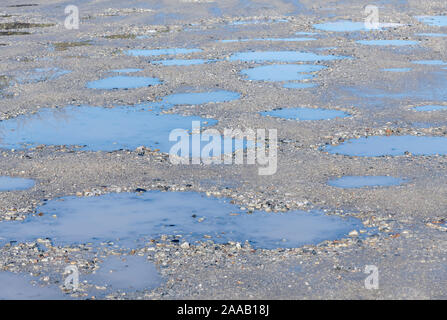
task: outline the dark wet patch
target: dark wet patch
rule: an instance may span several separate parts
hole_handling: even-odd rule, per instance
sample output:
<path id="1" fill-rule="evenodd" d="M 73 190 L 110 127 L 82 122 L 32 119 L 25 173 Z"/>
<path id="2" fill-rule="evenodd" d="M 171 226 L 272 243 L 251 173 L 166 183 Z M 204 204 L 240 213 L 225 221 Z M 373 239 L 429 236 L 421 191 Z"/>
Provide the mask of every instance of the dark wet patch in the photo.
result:
<path id="1" fill-rule="evenodd" d="M 309 244 L 316 244 L 325 240 L 333 240 L 344 236 L 353 229 L 359 229 L 362 225 L 358 219 L 326 215 L 321 212 L 311 212 L 295 211 L 280 213 L 255 212 L 251 214 L 245 213 L 226 199 L 208 198 L 202 194 L 191 192 L 161 192 L 152 191 L 144 193 L 130 193 L 110 194 L 94 197 L 66 197 L 49 201 L 44 205 L 36 209 L 44 215 L 30 218 L 24 221 L 1 222 L 0 235 L 4 241 L 16 240 L 21 241 L 44 236 L 49 238 L 55 243 L 60 244 L 113 241 L 122 245 L 135 246 L 138 238 L 144 242 L 150 239 L 159 237 L 164 234 L 174 236 L 188 242 L 210 239 L 218 243 L 226 243 L 230 241 L 244 242 L 248 240 L 255 248 L 271 249 L 281 247 L 291 248 Z"/>
<path id="2" fill-rule="evenodd" d="M 15 5 L 10 5 L 6 7 L 14 7 L 18 8 L 23 7 L 31 7 L 38 6 L 38 4 L 19 4 Z"/>
<path id="3" fill-rule="evenodd" d="M 329 153 L 340 154 L 344 155 L 365 157 L 392 156 L 411 154 L 416 156 L 425 155 L 447 155 L 447 137 L 425 136 L 417 136 L 405 135 L 403 136 L 372 136 L 349 140 L 337 146 L 327 146 L 326 149 Z"/>
<path id="4" fill-rule="evenodd" d="M 108 256 L 103 262 L 99 264 L 99 269 L 92 274 L 86 276 L 84 279 L 96 286 L 106 287 L 106 293 L 102 289 L 102 294 L 124 290 L 127 292 L 141 290 L 151 290 L 162 285 L 162 279 L 154 263 L 147 261 L 147 257 L 137 256 Z"/>
<path id="5" fill-rule="evenodd" d="M 23 35 L 27 35 L 31 34 L 29 32 L 17 31 L 0 31 L 0 36 L 6 36 Z"/>
<path id="6" fill-rule="evenodd" d="M 313 108 L 282 108 L 280 109 L 275 109 L 271 111 L 267 111 L 261 112 L 262 115 L 267 116 L 275 117 L 292 120 L 328 120 L 336 118 L 342 118 L 350 116 L 348 113 L 338 110 L 321 109 Z"/>
<path id="7" fill-rule="evenodd" d="M 6 23 L 0 23 L 0 29 L 5 30 L 19 29 L 36 28 L 51 27 L 55 25 L 56 24 L 46 24 L 34 23 L 14 22 L 10 22 Z"/>
<path id="8" fill-rule="evenodd" d="M 85 40 L 87 41 L 66 42 L 58 42 L 51 44 L 53 45 L 55 50 L 58 51 L 64 51 L 70 48 L 85 46 L 89 46 L 93 44 L 92 43 L 90 40 Z"/>
<path id="9" fill-rule="evenodd" d="M 10 191 L 25 190 L 33 187 L 35 184 L 34 180 L 29 179 L 12 177 L 4 176 L 0 176 L 0 192 Z"/>
<path id="10" fill-rule="evenodd" d="M 328 185 L 340 188 L 368 188 L 375 187 L 396 186 L 400 185 L 405 182 L 405 180 L 389 176 L 343 176 L 343 177 L 335 179 L 328 181 Z"/>
<path id="11" fill-rule="evenodd" d="M 104 38 L 109 39 L 135 39 L 137 36 L 134 34 L 116 34 L 112 35 L 108 35 L 104 36 Z"/>
<path id="12" fill-rule="evenodd" d="M 86 86 L 90 89 L 100 89 L 104 90 L 123 89 L 133 89 L 137 88 L 148 87 L 156 85 L 161 84 L 160 80 L 156 78 L 146 77 L 117 76 L 116 76 L 110 77 L 98 80 L 88 82 Z"/>

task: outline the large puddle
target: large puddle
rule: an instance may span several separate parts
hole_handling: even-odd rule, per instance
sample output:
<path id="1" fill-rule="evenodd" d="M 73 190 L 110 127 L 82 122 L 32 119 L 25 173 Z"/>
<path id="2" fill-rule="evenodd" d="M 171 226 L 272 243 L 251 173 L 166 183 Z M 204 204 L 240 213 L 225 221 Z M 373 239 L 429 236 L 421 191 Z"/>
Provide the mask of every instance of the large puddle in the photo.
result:
<path id="1" fill-rule="evenodd" d="M 327 120 L 337 118 L 342 118 L 350 116 L 348 113 L 338 110 L 321 109 L 311 108 L 282 108 L 280 109 L 276 109 L 271 111 L 267 111 L 261 112 L 262 115 L 276 117 L 285 119 L 296 120 Z"/>
<path id="2" fill-rule="evenodd" d="M 321 55 L 310 52 L 290 51 L 248 51 L 246 52 L 240 52 L 232 54 L 229 59 L 232 61 L 247 61 L 264 62 L 268 61 L 273 62 L 297 62 L 301 61 L 305 62 L 314 61 L 324 61 L 340 59 L 349 58 L 344 56 L 328 55 Z"/>
<path id="3" fill-rule="evenodd" d="M 0 299 L 3 300 L 60 300 L 66 298 L 59 288 L 55 287 L 43 287 L 36 284 L 32 284 L 32 277 L 25 275 L 2 271 L 4 272 L 0 272 Z"/>
<path id="4" fill-rule="evenodd" d="M 171 55 L 177 55 L 195 53 L 200 52 L 203 50 L 201 49 L 196 49 L 176 48 L 168 48 L 164 49 L 136 49 L 128 50 L 126 53 L 131 56 L 152 56 Z"/>
<path id="5" fill-rule="evenodd" d="M 423 136 L 417 136 L 405 135 L 403 136 L 377 136 L 363 137 L 356 139 L 349 140 L 337 146 L 327 146 L 326 150 L 331 153 L 353 156 L 369 157 L 384 156 L 388 155 L 393 156 L 403 155 L 409 153 L 415 155 L 447 155 L 447 137 Z"/>
<path id="6" fill-rule="evenodd" d="M 359 220 L 352 218 L 344 218 L 337 216 L 328 216 L 320 212 L 312 212 L 294 211 L 282 213 L 269 213 L 257 211 L 251 214 L 241 211 L 238 206 L 229 203 L 227 199 L 208 198 L 202 194 L 190 192 L 165 192 L 151 191 L 144 193 L 130 193 L 110 194 L 93 197 L 77 197 L 73 196 L 52 200 L 36 209 L 40 214 L 22 221 L 1 222 L 0 234 L 2 241 L 25 241 L 42 237 L 50 237 L 55 244 L 66 244 L 110 241 L 131 247 L 136 245 L 137 240 L 146 241 L 150 238 L 156 238 L 164 234 L 177 236 L 181 235 L 180 241 L 193 241 L 211 239 L 219 244 L 231 241 L 245 242 L 246 239 L 256 248 L 298 247 L 307 244 L 315 244 L 325 240 L 333 240 L 344 236 L 349 232 L 362 226 Z"/>
<path id="7" fill-rule="evenodd" d="M 0 192 L 9 191 L 25 190 L 33 187 L 35 184 L 34 180 L 30 179 L 4 176 L 0 176 Z"/>
<path id="8" fill-rule="evenodd" d="M 236 92 L 224 90 L 212 90 L 214 91 L 197 92 L 193 92 L 177 93 L 169 95 L 164 97 L 160 103 L 160 104 L 165 106 L 180 105 L 199 105 L 211 103 L 221 103 L 236 100 L 240 98 L 240 94 Z"/>
<path id="9" fill-rule="evenodd" d="M 107 292 L 122 290 L 128 291 L 143 290 L 151 290 L 162 285 L 162 279 L 157 270 L 156 266 L 152 263 L 147 261 L 146 257 L 138 256 L 109 256 L 101 263 L 99 269 L 92 274 L 85 277 L 88 282 L 100 287 L 105 287 Z"/>
<path id="10" fill-rule="evenodd" d="M 440 111 L 447 110 L 447 106 L 445 105 L 425 105 L 423 106 L 418 106 L 413 108 L 413 110 L 418 111 L 427 112 L 436 111 Z"/>
<path id="11" fill-rule="evenodd" d="M 430 26 L 445 27 L 447 26 L 447 16 L 416 16 L 416 19 L 425 24 Z"/>
<path id="12" fill-rule="evenodd" d="M 418 41 L 406 40 L 360 40 L 356 42 L 363 45 L 378 46 L 405 46 L 418 45 L 419 43 Z"/>
<path id="13" fill-rule="evenodd" d="M 314 76 L 308 73 L 320 71 L 325 68 L 325 66 L 315 65 L 309 65 L 305 64 L 301 65 L 293 64 L 280 64 L 274 65 L 261 66 L 249 69 L 242 70 L 241 73 L 247 76 L 247 80 L 264 81 L 288 81 L 301 80 L 312 79 Z"/>
<path id="14" fill-rule="evenodd" d="M 94 81 L 88 82 L 87 84 L 87 88 L 94 89 L 112 90 L 113 89 L 131 89 L 144 87 L 148 87 L 162 83 L 158 78 L 144 77 L 120 76 L 114 76 Z"/>
<path id="15" fill-rule="evenodd" d="M 169 141 L 169 135 L 172 129 L 182 128 L 191 131 L 192 121 L 207 121 L 207 125 L 214 125 L 216 120 L 190 116 L 183 116 L 175 114 L 162 114 L 154 110 L 150 111 L 149 107 L 138 107 L 119 106 L 112 108 L 81 106 L 70 106 L 59 109 L 40 109 L 37 114 L 24 115 L 8 120 L 0 122 L 0 148 L 17 149 L 36 146 L 40 144 L 49 145 L 62 145 L 81 146 L 85 150 L 98 150 L 109 151 L 121 149 L 127 149 L 132 150 L 142 145 L 153 148 L 159 149 L 163 152 L 168 152 L 174 143 Z"/>
<path id="16" fill-rule="evenodd" d="M 389 176 L 344 176 L 340 178 L 333 179 L 328 182 L 329 185 L 340 188 L 365 188 L 378 187 L 393 186 L 397 186 L 405 182 L 405 180 Z"/>

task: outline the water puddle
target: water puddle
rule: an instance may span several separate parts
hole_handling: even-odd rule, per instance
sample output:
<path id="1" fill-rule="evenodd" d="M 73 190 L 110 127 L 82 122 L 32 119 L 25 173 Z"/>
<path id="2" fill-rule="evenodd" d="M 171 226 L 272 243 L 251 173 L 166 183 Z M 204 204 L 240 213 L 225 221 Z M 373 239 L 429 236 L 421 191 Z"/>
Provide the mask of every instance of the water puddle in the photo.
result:
<path id="1" fill-rule="evenodd" d="M 389 68 L 387 69 L 382 69 L 383 71 L 392 72 L 409 72 L 413 69 L 409 68 Z"/>
<path id="2" fill-rule="evenodd" d="M 199 105 L 211 103 L 221 103 L 236 100 L 240 98 L 240 94 L 236 92 L 229 91 L 223 90 L 214 90 L 216 91 L 198 92 L 193 92 L 177 93 L 169 95 L 164 97 L 160 103 L 162 105 L 168 106 L 177 105 Z"/>
<path id="3" fill-rule="evenodd" d="M 257 19 L 259 20 L 254 19 L 256 20 L 243 20 L 233 21 L 228 24 L 231 25 L 235 25 L 233 26 L 244 25 L 253 25 L 262 24 L 281 23 L 285 23 L 290 22 L 286 19 L 267 19 L 263 20 Z"/>
<path id="4" fill-rule="evenodd" d="M 166 66 L 179 66 L 198 65 L 214 62 L 213 60 L 195 59 L 172 59 L 170 60 L 166 60 L 150 61 L 151 64 L 158 64 Z"/>
<path id="5" fill-rule="evenodd" d="M 357 43 L 365 45 L 378 46 L 405 46 L 418 45 L 419 43 L 418 41 L 406 40 L 361 40 L 357 41 Z"/>
<path id="6" fill-rule="evenodd" d="M 405 182 L 405 180 L 389 176 L 343 176 L 343 177 L 331 180 L 327 183 L 331 186 L 342 188 L 368 188 L 375 187 L 396 186 L 400 185 Z"/>
<path id="7" fill-rule="evenodd" d="M 367 28 L 365 22 L 355 22 L 347 20 L 341 20 L 339 21 L 322 23 L 313 25 L 314 28 L 320 30 L 334 32 L 349 32 L 366 31 L 381 30 L 384 28 L 397 27 L 402 25 L 398 23 L 378 23 L 377 28 L 373 29 L 374 28 Z"/>
<path id="8" fill-rule="evenodd" d="M 310 52 L 290 51 L 249 51 L 245 52 L 241 52 L 235 53 L 230 56 L 230 61 L 247 61 L 264 62 L 268 61 L 273 62 L 297 62 L 301 61 L 305 62 L 314 61 L 324 61 L 349 58 L 348 57 L 332 55 L 321 55 Z"/>
<path id="9" fill-rule="evenodd" d="M 136 49 L 128 50 L 126 53 L 131 56 L 152 56 L 171 55 L 177 55 L 193 53 L 202 52 L 202 49 L 197 49 L 175 48 L 168 48 L 166 49 Z"/>
<path id="10" fill-rule="evenodd" d="M 441 33 L 418 33 L 415 35 L 419 36 L 428 37 L 447 37 L 447 34 Z"/>
<path id="11" fill-rule="evenodd" d="M 117 89 L 131 89 L 145 87 L 149 87 L 154 85 L 161 84 L 160 80 L 156 78 L 146 77 L 117 76 L 116 76 L 112 76 L 114 77 L 110 77 L 98 80 L 87 82 L 87 88 L 94 89 L 110 90 Z"/>
<path id="12" fill-rule="evenodd" d="M 241 71 L 242 74 L 246 75 L 248 80 L 263 81 L 282 81 L 305 80 L 311 79 L 315 76 L 307 73 L 311 72 L 316 72 L 326 68 L 325 66 L 315 65 L 303 65 L 288 64 L 284 65 L 273 65 L 261 66 L 253 68 L 247 69 Z"/>
<path id="13" fill-rule="evenodd" d="M 421 22 L 425 24 L 430 26 L 445 27 L 447 26 L 447 16 L 416 16 L 415 18 Z"/>
<path id="14" fill-rule="evenodd" d="M 8 272 L 2 271 L 4 272 L 0 272 L 0 300 L 57 300 L 66 299 L 66 298 L 60 289 L 55 287 L 43 287 L 36 284 L 32 284 L 32 277 L 25 275 Z"/>
<path id="15" fill-rule="evenodd" d="M 439 65 L 443 66 L 447 65 L 447 62 L 445 62 L 441 60 L 420 60 L 416 61 L 412 61 L 413 64 L 428 65 Z"/>
<path id="16" fill-rule="evenodd" d="M 244 242 L 248 240 L 256 248 L 264 248 L 269 249 L 281 247 L 293 248 L 308 244 L 315 244 L 325 240 L 331 240 L 346 236 L 349 231 L 360 228 L 362 224 L 358 219 L 335 216 L 328 216 L 320 212 L 310 212 L 296 211 L 281 213 L 256 212 L 248 214 L 240 210 L 238 206 L 231 204 L 228 199 L 210 198 L 198 193 L 190 192 L 167 192 L 152 191 L 143 193 L 131 193 L 109 194 L 93 197 L 78 197 L 74 196 L 51 200 L 36 209 L 41 214 L 22 221 L 1 222 L 0 235 L 6 241 L 24 241 L 41 237 L 49 237 L 54 243 L 62 244 L 111 241 L 132 247 L 139 238 L 143 243 L 150 238 L 156 238 L 164 234 L 175 236 L 181 240 L 191 242 L 210 239 L 218 243 L 226 243 L 230 241 Z"/>
<path id="17" fill-rule="evenodd" d="M 81 106 L 69 106 L 61 109 L 40 109 L 38 113 L 26 115 L 0 122 L 0 148 L 18 149 L 26 147 L 32 147 L 40 144 L 49 145 L 64 145 L 83 146 L 83 150 L 98 150 L 109 151 L 123 149 L 133 150 L 142 145 L 168 152 L 173 143 L 168 140 L 171 130 L 178 128 L 191 129 L 191 122 L 205 120 L 199 117 L 188 116 L 188 117 L 175 114 L 161 114 L 156 111 L 149 111 L 147 107 L 136 107 L 119 106 L 112 108 Z M 216 124 L 216 120 L 206 119 L 208 125 Z"/>
<path id="18" fill-rule="evenodd" d="M 305 37 L 301 37 L 299 38 L 264 38 L 244 39 L 235 39 L 217 40 L 218 42 L 225 43 L 246 42 L 257 42 L 255 41 L 262 42 L 262 41 L 269 42 L 296 42 L 313 41 L 318 39 Z"/>
<path id="19" fill-rule="evenodd" d="M 337 146 L 327 146 L 326 149 L 329 153 L 363 157 L 392 156 L 404 155 L 409 153 L 413 155 L 447 155 L 447 137 L 425 136 L 419 136 L 405 135 L 403 136 L 377 136 L 363 137 L 356 139 L 349 140 Z"/>
<path id="20" fill-rule="evenodd" d="M 138 256 L 109 256 L 100 264 L 100 268 L 92 274 L 85 277 L 88 282 L 100 287 L 106 287 L 107 292 L 122 290 L 126 291 L 135 290 L 151 290 L 162 285 L 162 279 L 157 270 L 156 266 L 152 263 L 147 261 L 146 257 Z"/>
<path id="21" fill-rule="evenodd" d="M 118 73 L 134 73 L 138 72 L 143 71 L 143 69 L 133 68 L 128 68 L 124 69 L 119 69 L 111 70 L 111 72 Z"/>
<path id="22" fill-rule="evenodd" d="M 328 120 L 338 118 L 344 118 L 350 116 L 348 113 L 338 110 L 321 109 L 309 108 L 282 108 L 280 109 L 275 109 L 271 111 L 267 111 L 261 112 L 262 115 L 276 117 L 285 119 L 296 120 Z"/>
<path id="23" fill-rule="evenodd" d="M 299 83 L 292 82 L 288 82 L 290 83 L 286 83 L 282 86 L 285 88 L 292 89 L 306 89 L 316 87 L 319 85 L 315 83 L 305 82 L 297 82 Z"/>
<path id="24" fill-rule="evenodd" d="M 428 112 L 435 111 L 440 111 L 447 110 L 447 106 L 443 105 L 425 105 L 423 106 L 419 106 L 412 108 L 413 110 L 418 111 Z"/>
<path id="25" fill-rule="evenodd" d="M 12 177 L 4 176 L 0 176 L 0 192 L 9 191 L 13 191 L 24 190 L 32 188 L 35 184 L 34 180 L 29 179 Z"/>

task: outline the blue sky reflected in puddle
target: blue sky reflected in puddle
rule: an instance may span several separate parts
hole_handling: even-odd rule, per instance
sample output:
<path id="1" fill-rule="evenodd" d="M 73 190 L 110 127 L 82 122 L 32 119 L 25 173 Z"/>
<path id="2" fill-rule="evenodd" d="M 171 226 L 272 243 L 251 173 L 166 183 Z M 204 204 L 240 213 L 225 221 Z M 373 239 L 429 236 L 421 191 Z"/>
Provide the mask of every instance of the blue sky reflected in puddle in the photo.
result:
<path id="1" fill-rule="evenodd" d="M 147 258 L 143 256 L 109 256 L 102 261 L 99 265 L 99 269 L 92 274 L 84 276 L 82 280 L 87 280 L 88 282 L 101 287 L 106 287 L 106 293 L 120 290 L 132 291 L 141 290 L 151 290 L 162 285 L 162 279 L 154 263 L 147 261 Z"/>
<path id="2" fill-rule="evenodd" d="M 263 81 L 285 81 L 302 80 L 311 79 L 315 76 L 307 73 L 313 72 L 317 72 L 327 67 L 324 66 L 316 65 L 294 65 L 296 64 L 277 65 L 273 65 L 261 66 L 242 70 L 240 74 L 246 75 L 248 80 Z"/>
<path id="3" fill-rule="evenodd" d="M 411 68 L 389 68 L 387 69 L 382 69 L 383 71 L 392 72 L 408 72 L 412 70 Z"/>
<path id="4" fill-rule="evenodd" d="M 153 86 L 154 85 L 161 84 L 160 80 L 156 78 L 146 77 L 117 76 L 112 76 L 114 77 L 110 77 L 98 80 L 87 82 L 87 88 L 92 89 L 112 90 L 115 89 L 133 89 L 137 88 Z"/>
<path id="5" fill-rule="evenodd" d="M 249 61 L 264 62 L 268 61 L 287 62 L 297 62 L 301 61 L 305 62 L 314 61 L 324 61 L 340 59 L 348 58 L 348 57 L 332 55 L 321 55 L 310 52 L 290 51 L 248 51 L 246 52 L 241 52 L 235 53 L 230 56 L 230 61 Z"/>
<path id="6" fill-rule="evenodd" d="M 418 33 L 415 35 L 419 36 L 432 37 L 447 37 L 447 34 L 441 33 Z"/>
<path id="7" fill-rule="evenodd" d="M 405 46 L 418 45 L 419 43 L 418 41 L 406 40 L 360 40 L 356 42 L 363 45 L 380 46 Z"/>
<path id="8" fill-rule="evenodd" d="M 168 48 L 164 49 L 135 49 L 129 50 L 125 53 L 131 56 L 146 56 L 144 57 L 150 56 L 171 55 L 176 55 L 194 53 L 200 52 L 203 50 L 201 49 L 196 49 L 176 48 Z"/>
<path id="9" fill-rule="evenodd" d="M 418 111 L 438 111 L 447 110 L 447 106 L 443 105 L 425 105 L 423 106 L 419 106 L 412 108 L 413 110 Z"/>
<path id="10" fill-rule="evenodd" d="M 170 60 L 164 60 L 150 61 L 151 64 L 158 64 L 166 66 L 179 66 L 198 65 L 213 62 L 212 60 L 196 59 L 172 59 Z"/>
<path id="11" fill-rule="evenodd" d="M 447 26 L 447 16 L 416 16 L 415 18 L 421 22 L 425 24 L 430 26 L 445 27 Z"/>
<path id="12" fill-rule="evenodd" d="M 328 185 L 340 188 L 358 188 L 375 187 L 396 186 L 402 184 L 406 180 L 402 179 L 389 176 L 343 176 L 343 177 L 330 180 L 328 181 Z"/>
<path id="13" fill-rule="evenodd" d="M 34 180 L 30 179 L 14 177 L 2 176 L 0 176 L 0 192 L 9 191 L 25 190 L 33 187 L 35 184 Z"/>
<path id="14" fill-rule="evenodd" d="M 325 31 L 342 32 L 366 31 L 368 31 L 368 30 L 365 26 L 365 22 L 355 22 L 346 20 L 342 20 L 340 21 L 332 22 L 328 22 L 319 24 L 315 24 L 312 26 L 316 29 Z"/>
<path id="15" fill-rule="evenodd" d="M 299 38 L 263 38 L 243 39 L 232 39 L 218 40 L 218 42 L 224 43 L 245 42 L 265 41 L 268 42 L 296 42 L 313 41 L 318 39 L 306 37 L 301 37 Z"/>
<path id="16" fill-rule="evenodd" d="M 111 70 L 111 72 L 120 73 L 134 73 L 138 72 L 143 71 L 143 69 L 133 68 L 129 68 L 125 69 L 119 69 Z"/>
<path id="17" fill-rule="evenodd" d="M 364 137 L 349 140 L 337 146 L 327 146 L 326 149 L 329 153 L 346 155 L 351 156 L 369 157 L 386 156 L 384 155 L 395 156 L 404 155 L 407 151 L 416 156 L 421 155 L 447 155 L 447 137 L 421 136 L 403 135 L 405 136 L 376 136 Z"/>
<path id="18" fill-rule="evenodd" d="M 249 214 L 242 212 L 237 205 L 230 204 L 228 199 L 209 198 L 200 193 L 188 192 L 165 192 L 151 191 L 140 194 L 131 193 L 109 194 L 93 197 L 68 197 L 52 200 L 36 209 L 44 215 L 31 217 L 23 221 L 0 222 L 0 236 L 3 241 L 23 241 L 40 237 L 49 237 L 56 244 L 114 241 L 119 238 L 119 244 L 133 247 L 137 239 L 157 238 L 163 234 L 170 235 L 182 235 L 182 241 L 206 240 L 205 235 L 210 236 L 213 241 L 220 243 L 231 241 L 245 242 L 247 239 L 256 248 L 298 247 L 307 244 L 316 244 L 325 240 L 333 240 L 344 236 L 353 229 L 359 229 L 362 225 L 358 219 L 329 216 L 319 212 L 294 211 L 282 213 L 274 213 L 256 212 Z"/>
<path id="19" fill-rule="evenodd" d="M 33 285 L 31 281 L 39 280 L 27 275 L 19 274 L 3 271 L 0 274 L 0 300 L 55 300 L 68 299 L 58 287 L 42 287 L 38 285 Z"/>
<path id="20" fill-rule="evenodd" d="M 412 61 L 413 64 L 428 65 L 440 65 L 444 66 L 447 65 L 447 62 L 445 62 L 441 60 L 419 60 L 415 61 Z"/>
<path id="21" fill-rule="evenodd" d="M 285 108 L 261 112 L 262 115 L 276 117 L 285 119 L 296 120 L 327 120 L 337 118 L 342 118 L 350 116 L 348 113 L 338 110 L 321 109 L 311 108 Z"/>

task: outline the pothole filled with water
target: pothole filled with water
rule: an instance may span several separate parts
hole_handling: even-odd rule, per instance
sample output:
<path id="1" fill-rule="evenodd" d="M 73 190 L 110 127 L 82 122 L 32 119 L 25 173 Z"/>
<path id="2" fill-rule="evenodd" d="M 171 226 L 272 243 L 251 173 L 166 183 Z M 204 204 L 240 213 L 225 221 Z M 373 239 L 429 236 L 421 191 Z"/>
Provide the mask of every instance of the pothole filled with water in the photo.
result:
<path id="1" fill-rule="evenodd" d="M 117 76 L 112 76 L 114 77 L 110 77 L 98 80 L 87 82 L 87 88 L 92 89 L 112 90 L 115 89 L 132 89 L 144 87 L 149 87 L 155 85 L 161 84 L 160 80 L 156 78 L 146 77 Z"/>
<path id="2" fill-rule="evenodd" d="M 156 238 L 164 234 L 175 236 L 182 241 L 192 242 L 211 239 L 217 243 L 226 243 L 230 241 L 244 242 L 248 240 L 255 248 L 271 249 L 281 247 L 293 248 L 308 244 L 316 244 L 325 240 L 332 240 L 343 237 L 353 229 L 359 229 L 362 225 L 359 219 L 325 215 L 321 212 L 312 212 L 294 211 L 282 213 L 269 213 L 257 211 L 249 215 L 226 199 L 210 198 L 198 193 L 190 192 L 167 192 L 152 191 L 144 193 L 131 193 L 109 194 L 93 197 L 79 197 L 73 196 L 52 200 L 36 209 L 40 214 L 22 221 L 0 222 L 0 236 L 3 241 L 25 241 L 48 236 L 54 244 L 97 243 L 110 241 L 131 247 L 135 247 L 137 239 L 144 242 L 152 238 Z"/>
<path id="3" fill-rule="evenodd" d="M 331 186 L 342 188 L 370 188 L 375 187 L 396 186 L 400 185 L 405 182 L 405 180 L 389 176 L 343 176 L 343 177 L 330 180 L 328 183 Z"/>
<path id="4" fill-rule="evenodd" d="M 9 191 L 13 191 L 24 190 L 32 188 L 35 184 L 35 181 L 31 179 L 21 178 L 12 177 L 4 176 L 0 176 L 0 192 Z"/>
<path id="5" fill-rule="evenodd" d="M 447 155 L 447 137 L 425 136 L 419 136 L 405 135 L 403 136 L 372 136 L 349 140 L 337 146 L 326 146 L 326 150 L 330 153 L 352 156 L 370 157 L 385 156 L 395 156 L 408 154 L 417 155 Z"/>
<path id="6" fill-rule="evenodd" d="M 447 110 L 447 106 L 445 105 L 422 105 L 424 106 L 419 106 L 412 108 L 412 109 L 416 111 L 427 112 L 438 111 L 442 111 Z"/>
<path id="7" fill-rule="evenodd" d="M 129 50 L 125 53 L 131 56 L 151 56 L 172 55 L 180 55 L 193 53 L 202 52 L 202 49 L 196 49 L 176 48 L 167 48 L 163 49 L 135 49 Z"/>
<path id="8" fill-rule="evenodd" d="M 151 290 L 162 285 L 162 279 L 155 265 L 151 262 L 147 261 L 147 257 L 138 256 L 109 256 L 99 265 L 99 269 L 92 274 L 86 276 L 84 279 L 96 286 L 106 288 L 106 293 L 113 291 L 124 290 L 126 291 Z M 103 295 L 105 290 L 101 290 Z"/>
<path id="9" fill-rule="evenodd" d="M 327 120 L 337 118 L 345 118 L 351 115 L 343 111 L 337 110 L 322 109 L 312 108 L 281 108 L 279 109 L 275 109 L 271 111 L 267 111 L 261 112 L 261 115 L 275 117 L 292 120 Z"/>
<path id="10" fill-rule="evenodd" d="M 360 40 L 356 42 L 363 45 L 378 46 L 407 46 L 418 45 L 419 43 L 418 41 L 408 40 Z"/>
<path id="11" fill-rule="evenodd" d="M 349 58 L 344 56 L 328 55 L 321 55 L 310 52 L 290 51 L 248 51 L 246 52 L 240 52 L 232 54 L 229 59 L 231 61 L 245 61 L 264 62 L 268 61 L 275 62 L 296 62 L 325 61 Z"/>
<path id="12" fill-rule="evenodd" d="M 243 70 L 240 72 L 247 77 L 247 80 L 264 81 L 282 81 L 305 80 L 312 79 L 314 76 L 308 73 L 319 71 L 327 67 L 324 66 L 316 65 L 310 65 L 304 64 L 300 65 L 296 64 L 277 64 L 273 65 L 261 66 Z"/>
<path id="13" fill-rule="evenodd" d="M 32 283 L 33 278 L 27 275 L 17 274 L 10 272 L 2 271 L 4 272 L 0 272 L 0 299 L 3 300 L 58 300 L 66 298 L 59 288 L 55 287 L 45 287 Z"/>

